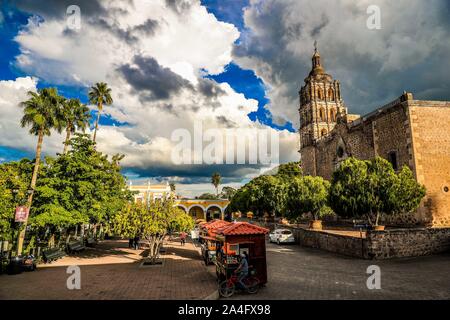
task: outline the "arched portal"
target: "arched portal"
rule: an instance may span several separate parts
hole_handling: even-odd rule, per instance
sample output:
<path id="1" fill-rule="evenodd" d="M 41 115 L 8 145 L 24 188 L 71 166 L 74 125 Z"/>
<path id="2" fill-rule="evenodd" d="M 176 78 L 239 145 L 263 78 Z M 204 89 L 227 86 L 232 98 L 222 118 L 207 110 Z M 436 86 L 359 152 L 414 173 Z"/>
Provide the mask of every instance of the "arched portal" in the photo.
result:
<path id="1" fill-rule="evenodd" d="M 195 205 L 189 209 L 189 215 L 193 217 L 195 219 L 205 219 L 205 214 L 204 210 L 201 206 Z"/>
<path id="2" fill-rule="evenodd" d="M 214 205 L 212 205 L 207 208 L 206 217 L 207 221 L 209 221 L 215 219 L 221 219 L 222 217 L 222 211 L 219 206 Z"/>
<path id="3" fill-rule="evenodd" d="M 186 213 L 187 213 L 187 208 L 185 206 L 181 205 L 177 205 L 177 209 L 178 208 L 182 210 Z"/>

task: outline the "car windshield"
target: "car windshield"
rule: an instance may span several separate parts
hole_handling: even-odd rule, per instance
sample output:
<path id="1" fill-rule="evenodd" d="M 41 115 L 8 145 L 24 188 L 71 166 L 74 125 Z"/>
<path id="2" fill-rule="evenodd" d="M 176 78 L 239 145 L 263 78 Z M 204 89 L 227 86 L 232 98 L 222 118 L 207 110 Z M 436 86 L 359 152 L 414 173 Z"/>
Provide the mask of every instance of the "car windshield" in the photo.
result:
<path id="1" fill-rule="evenodd" d="M 292 233 L 290 231 L 284 230 L 286 231 L 282 231 L 281 234 L 285 235 L 289 235 Z"/>

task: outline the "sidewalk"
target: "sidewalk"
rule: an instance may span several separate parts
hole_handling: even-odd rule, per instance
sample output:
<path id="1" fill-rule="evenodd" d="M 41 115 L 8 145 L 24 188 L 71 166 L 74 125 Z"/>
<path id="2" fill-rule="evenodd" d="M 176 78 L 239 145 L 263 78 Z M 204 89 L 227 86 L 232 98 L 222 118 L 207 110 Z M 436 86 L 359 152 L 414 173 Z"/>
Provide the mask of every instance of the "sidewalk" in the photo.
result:
<path id="1" fill-rule="evenodd" d="M 95 248 L 89 248 L 77 255 L 63 258 L 50 264 L 39 265 L 36 272 L 27 272 L 17 275 L 0 275 L 0 299 L 146 299 L 205 299 L 216 291 L 217 287 L 215 279 L 208 272 L 195 247 L 189 242 L 183 247 L 177 242 L 165 242 L 166 253 L 160 257 L 164 260 L 163 266 L 142 266 L 142 250 L 133 250 L 128 248 L 128 241 L 122 240 L 120 241 L 104 241 Z M 81 273 L 81 290 L 67 290 L 66 282 L 70 274 L 66 274 L 67 266 L 76 265 L 80 267 Z"/>

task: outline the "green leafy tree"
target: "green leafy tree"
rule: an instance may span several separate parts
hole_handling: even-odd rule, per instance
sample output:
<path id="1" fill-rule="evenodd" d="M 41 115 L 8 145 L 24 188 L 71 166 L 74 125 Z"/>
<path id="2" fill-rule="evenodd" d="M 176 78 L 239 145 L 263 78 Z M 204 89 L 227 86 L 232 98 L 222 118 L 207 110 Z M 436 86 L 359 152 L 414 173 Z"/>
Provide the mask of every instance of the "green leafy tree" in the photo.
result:
<path id="1" fill-rule="evenodd" d="M 267 175 L 263 175 L 254 179 L 236 191 L 230 202 L 229 206 L 227 208 L 227 212 L 240 211 L 242 212 L 249 211 L 255 212 L 256 216 L 261 216 L 266 212 L 277 215 L 283 214 L 285 202 L 285 194 L 286 182 L 278 176 Z"/>
<path id="2" fill-rule="evenodd" d="M 29 133 L 38 137 L 38 140 L 36 150 L 35 163 L 30 185 L 31 192 L 28 197 L 28 202 L 27 206 L 31 208 L 34 192 L 36 185 L 39 169 L 41 159 L 41 155 L 44 136 L 50 136 L 51 130 L 60 128 L 58 121 L 58 110 L 60 109 L 62 101 L 62 97 L 58 95 L 58 92 L 56 88 L 45 88 L 38 91 L 38 93 L 30 91 L 28 92 L 29 98 L 28 100 L 21 103 L 24 115 L 21 119 L 21 127 L 30 127 Z M 19 238 L 17 253 L 21 254 L 25 232 L 26 223 L 24 223 L 22 227 L 23 228 Z"/>
<path id="3" fill-rule="evenodd" d="M 64 144 L 64 149 L 63 154 L 67 153 L 70 139 L 71 135 L 75 133 L 77 129 L 84 132 L 89 125 L 90 117 L 89 108 L 85 105 L 81 103 L 79 99 L 65 99 L 62 105 L 60 119 L 59 123 L 61 128 L 65 128 L 66 132 L 66 136 Z"/>
<path id="4" fill-rule="evenodd" d="M 21 127 L 30 127 L 29 132 L 30 134 L 38 136 L 38 140 L 36 149 L 35 164 L 30 187 L 34 190 L 36 184 L 41 158 L 43 140 L 44 136 L 50 136 L 51 130 L 56 128 L 59 126 L 58 119 L 58 110 L 62 101 L 60 96 L 59 96 L 56 88 L 43 88 L 37 93 L 30 91 L 28 93 L 30 99 L 21 103 L 24 115 L 21 120 Z M 30 197 L 30 203 L 31 205 L 32 194 Z"/>
<path id="5" fill-rule="evenodd" d="M 221 197 L 222 198 L 231 200 L 232 198 L 236 192 L 236 189 L 228 186 L 226 186 L 222 188 Z"/>
<path id="6" fill-rule="evenodd" d="M 277 169 L 278 169 L 276 173 L 277 176 L 287 178 L 298 177 L 303 175 L 303 172 L 301 166 L 301 162 L 290 162 L 285 164 L 281 164 Z"/>
<path id="7" fill-rule="evenodd" d="M 333 174 L 329 196 L 329 202 L 332 208 L 339 216 L 347 218 L 354 218 L 367 217 L 368 221 L 371 225 L 378 225 L 381 214 L 394 214 L 400 211 L 411 211 L 416 209 L 425 193 L 425 189 L 415 182 L 409 169 L 405 168 L 397 175 L 388 161 L 382 158 L 378 157 L 372 160 L 359 160 L 352 158 L 346 159 Z"/>
<path id="8" fill-rule="evenodd" d="M 416 181 L 412 172 L 407 166 L 403 166 L 402 170 L 397 174 L 389 200 L 386 209 L 388 212 L 392 212 L 393 214 L 400 213 L 411 213 L 419 207 L 421 201 L 425 195 L 426 191 L 425 187 L 421 185 Z"/>
<path id="9" fill-rule="evenodd" d="M 11 240 L 14 232 L 13 227 L 15 208 L 20 205 L 25 205 L 27 200 L 27 192 L 30 182 L 33 169 L 33 163 L 27 159 L 24 159 L 19 162 L 4 163 L 0 164 L 0 240 Z"/>
<path id="10" fill-rule="evenodd" d="M 214 172 L 216 173 L 213 173 L 211 178 L 211 182 L 214 186 L 216 190 L 216 194 L 217 196 L 219 195 L 218 188 L 221 182 L 221 176 L 218 172 Z"/>
<path id="11" fill-rule="evenodd" d="M 109 225 L 113 217 L 132 197 L 126 186 L 126 181 L 120 172 L 120 161 L 124 156 L 115 154 L 110 161 L 106 155 L 95 150 L 95 143 L 85 134 L 75 133 L 74 137 L 69 141 L 70 151 L 56 158 L 46 158 L 47 165 L 36 189 L 36 197 L 34 205 L 34 213 L 31 217 L 31 222 L 36 226 L 66 227 L 84 223 Z"/>
<path id="12" fill-rule="evenodd" d="M 218 198 L 218 196 L 214 194 L 208 193 L 204 193 L 199 196 L 195 198 L 198 198 L 196 199 L 211 200 L 217 200 Z"/>
<path id="13" fill-rule="evenodd" d="M 97 105 L 98 111 L 97 118 L 95 124 L 95 129 L 93 139 L 95 143 L 98 127 L 98 125 L 103 108 L 104 105 L 112 105 L 113 101 L 111 94 L 111 90 L 106 83 L 100 82 L 102 83 L 96 83 L 90 90 L 88 94 L 90 103 Z"/>
<path id="14" fill-rule="evenodd" d="M 368 173 L 367 162 L 355 159 L 356 158 L 349 158 L 340 164 L 338 169 L 334 171 L 331 182 L 329 197 L 329 202 L 334 212 L 341 217 L 347 218 L 351 218 L 367 214 L 369 211 L 367 204 L 367 192 L 366 188 L 368 177 Z"/>
<path id="15" fill-rule="evenodd" d="M 188 231 L 192 229 L 194 225 L 194 221 L 192 217 L 179 208 L 175 207 L 172 198 L 166 200 L 151 202 L 148 207 L 141 204 L 128 204 L 119 214 L 115 215 L 113 222 L 115 232 L 124 237 L 132 237 L 139 236 L 149 244 L 149 258 L 151 263 L 155 263 L 157 259 L 162 243 L 169 232 L 175 232 Z"/>
<path id="16" fill-rule="evenodd" d="M 328 205 L 328 194 L 330 186 L 329 182 L 320 177 L 304 176 L 306 177 L 295 177 L 291 182 L 287 188 L 286 211 L 286 216 L 291 220 L 296 220 L 304 213 L 310 213 L 314 216 L 314 220 L 318 220 L 330 212 Z"/>

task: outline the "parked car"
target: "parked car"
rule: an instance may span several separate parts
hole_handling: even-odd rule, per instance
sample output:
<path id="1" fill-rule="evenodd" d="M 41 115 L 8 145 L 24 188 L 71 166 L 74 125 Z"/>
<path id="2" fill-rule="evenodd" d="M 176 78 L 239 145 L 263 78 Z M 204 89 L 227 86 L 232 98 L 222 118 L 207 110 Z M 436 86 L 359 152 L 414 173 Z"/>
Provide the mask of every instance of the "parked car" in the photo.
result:
<path id="1" fill-rule="evenodd" d="M 288 243 L 295 243 L 295 239 L 293 234 L 290 230 L 286 229 L 277 229 L 275 230 L 269 234 L 269 241 L 272 242 L 276 242 L 277 244 Z"/>

